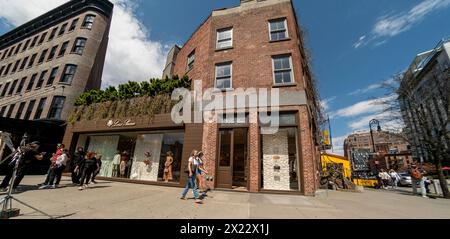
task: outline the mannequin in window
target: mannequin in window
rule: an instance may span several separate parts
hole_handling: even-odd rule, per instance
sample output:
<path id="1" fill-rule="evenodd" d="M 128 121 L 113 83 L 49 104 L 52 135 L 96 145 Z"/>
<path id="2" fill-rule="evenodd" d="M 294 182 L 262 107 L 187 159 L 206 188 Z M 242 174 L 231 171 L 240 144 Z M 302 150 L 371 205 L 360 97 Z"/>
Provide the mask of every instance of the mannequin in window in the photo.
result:
<path id="1" fill-rule="evenodd" d="M 129 155 L 127 151 L 124 151 L 121 156 L 120 169 L 120 177 L 122 178 L 126 177 L 127 162 L 128 162 L 130 158 L 129 159 Z"/>
<path id="2" fill-rule="evenodd" d="M 113 168 L 112 177 L 119 177 L 120 168 L 121 156 L 122 158 L 120 151 L 117 151 L 116 154 L 113 159 Z"/>
<path id="3" fill-rule="evenodd" d="M 173 168 L 173 154 L 170 150 L 169 152 L 167 152 L 164 170 L 164 174 L 163 178 L 166 183 L 172 180 L 173 180 L 172 170 Z"/>

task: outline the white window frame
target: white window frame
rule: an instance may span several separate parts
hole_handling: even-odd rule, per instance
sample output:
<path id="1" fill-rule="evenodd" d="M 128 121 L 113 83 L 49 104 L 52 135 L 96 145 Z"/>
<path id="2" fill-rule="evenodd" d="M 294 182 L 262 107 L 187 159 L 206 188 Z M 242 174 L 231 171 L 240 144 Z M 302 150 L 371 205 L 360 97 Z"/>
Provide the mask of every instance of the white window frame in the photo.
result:
<path id="1" fill-rule="evenodd" d="M 227 62 L 223 63 L 219 63 L 215 64 L 215 73 L 214 88 L 223 91 L 232 90 L 233 88 L 233 63 L 231 62 Z M 217 75 L 218 71 L 217 71 L 219 66 L 223 66 L 225 65 L 229 65 L 230 67 L 230 86 L 229 88 L 225 88 L 221 89 L 217 87 Z"/>
<path id="2" fill-rule="evenodd" d="M 292 59 L 292 55 L 288 54 L 284 54 L 286 55 L 277 55 L 271 56 L 272 62 L 272 69 L 273 79 L 273 83 L 275 86 L 279 86 L 292 85 L 296 83 L 294 73 L 294 69 Z M 280 58 L 283 57 L 289 57 L 290 68 L 291 72 L 291 82 L 287 83 L 276 83 L 275 73 L 276 71 L 274 61 L 275 63 L 275 58 Z"/>
<path id="3" fill-rule="evenodd" d="M 188 55 L 187 59 L 187 63 L 186 67 L 187 71 L 189 71 L 193 69 L 195 64 L 196 56 L 196 49 L 194 49 L 194 51 L 193 49 L 189 55 Z M 193 63 L 192 68 L 191 68 L 188 66 L 192 63 Z M 191 57 L 189 56 L 192 56 L 193 55 L 194 56 L 192 61 L 191 59 L 193 58 Z"/>
<path id="4" fill-rule="evenodd" d="M 289 33 L 288 29 L 287 18 L 279 18 L 277 19 L 272 19 L 268 21 L 269 37 L 270 41 L 282 41 L 288 39 L 289 39 Z M 273 32 L 271 28 L 271 22 L 280 21 L 283 20 L 284 22 L 285 30 L 286 34 L 286 38 L 282 39 L 274 40 L 272 38 L 272 32 Z"/>
<path id="5" fill-rule="evenodd" d="M 220 50 L 221 49 L 225 49 L 232 48 L 233 46 L 234 31 L 233 27 L 230 27 L 226 28 L 222 28 L 217 30 L 216 33 L 216 49 Z M 226 31 L 231 31 L 231 37 L 230 42 L 231 40 L 231 46 L 223 47 L 219 47 L 219 35 L 221 32 L 225 32 Z"/>

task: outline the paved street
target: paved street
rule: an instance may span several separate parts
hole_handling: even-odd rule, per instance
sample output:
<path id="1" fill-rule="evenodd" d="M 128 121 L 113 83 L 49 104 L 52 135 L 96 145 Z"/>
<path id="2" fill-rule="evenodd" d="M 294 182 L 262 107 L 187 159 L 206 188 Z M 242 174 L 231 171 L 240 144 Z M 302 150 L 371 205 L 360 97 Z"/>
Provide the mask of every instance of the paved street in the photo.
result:
<path id="1" fill-rule="evenodd" d="M 212 192 L 203 205 L 195 205 L 193 200 L 183 201 L 178 198 L 182 189 L 101 181 L 98 185 L 92 186 L 89 190 L 80 192 L 75 187 L 68 187 L 52 190 L 38 190 L 33 186 L 24 186 L 28 191 L 14 195 L 18 198 L 54 216 L 66 216 L 71 219 L 89 218 L 98 219 L 151 219 L 155 218 L 172 219 L 217 219 L 221 218 L 240 219 L 284 218 L 289 219 L 326 219 L 330 218 L 361 219 L 369 218 L 380 219 L 450 218 L 450 200 L 440 199 L 425 199 L 414 196 L 405 191 L 381 191 L 367 190 L 362 193 L 354 193 L 330 191 L 325 195 L 315 198 L 289 195 L 254 194 L 218 191 Z M 45 218 L 30 210 L 14 202 L 15 207 L 21 208 L 24 215 L 18 219 Z M 23 185 L 34 185 L 42 181 L 43 177 L 28 176 L 23 180 Z M 63 185 L 69 184 L 68 178 L 64 178 Z"/>

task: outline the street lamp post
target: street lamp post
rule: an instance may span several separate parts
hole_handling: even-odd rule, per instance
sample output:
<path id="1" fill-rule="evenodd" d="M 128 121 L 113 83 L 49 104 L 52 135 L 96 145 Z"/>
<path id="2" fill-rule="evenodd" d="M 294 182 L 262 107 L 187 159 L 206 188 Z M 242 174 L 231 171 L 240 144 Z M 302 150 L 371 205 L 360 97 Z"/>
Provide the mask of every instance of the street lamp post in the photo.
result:
<path id="1" fill-rule="evenodd" d="M 381 126 L 380 125 L 380 121 L 374 119 L 369 122 L 369 123 L 371 138 L 372 142 L 373 152 L 372 157 L 376 160 L 375 157 L 376 151 L 375 142 L 373 134 L 373 126 L 377 126 L 377 132 L 381 132 L 382 130 Z M 379 161 L 375 161 L 376 173 L 378 174 L 379 169 L 378 168 L 378 162 Z"/>

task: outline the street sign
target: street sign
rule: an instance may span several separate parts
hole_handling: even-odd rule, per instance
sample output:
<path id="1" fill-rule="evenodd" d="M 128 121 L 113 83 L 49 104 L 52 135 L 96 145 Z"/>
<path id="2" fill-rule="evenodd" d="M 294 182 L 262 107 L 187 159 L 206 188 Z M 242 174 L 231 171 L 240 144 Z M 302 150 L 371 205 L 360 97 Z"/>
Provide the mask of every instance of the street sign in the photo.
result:
<path id="1" fill-rule="evenodd" d="M 325 146 L 329 146 L 331 145 L 329 136 L 329 132 L 326 130 L 324 130 L 323 133 L 324 144 Z"/>

